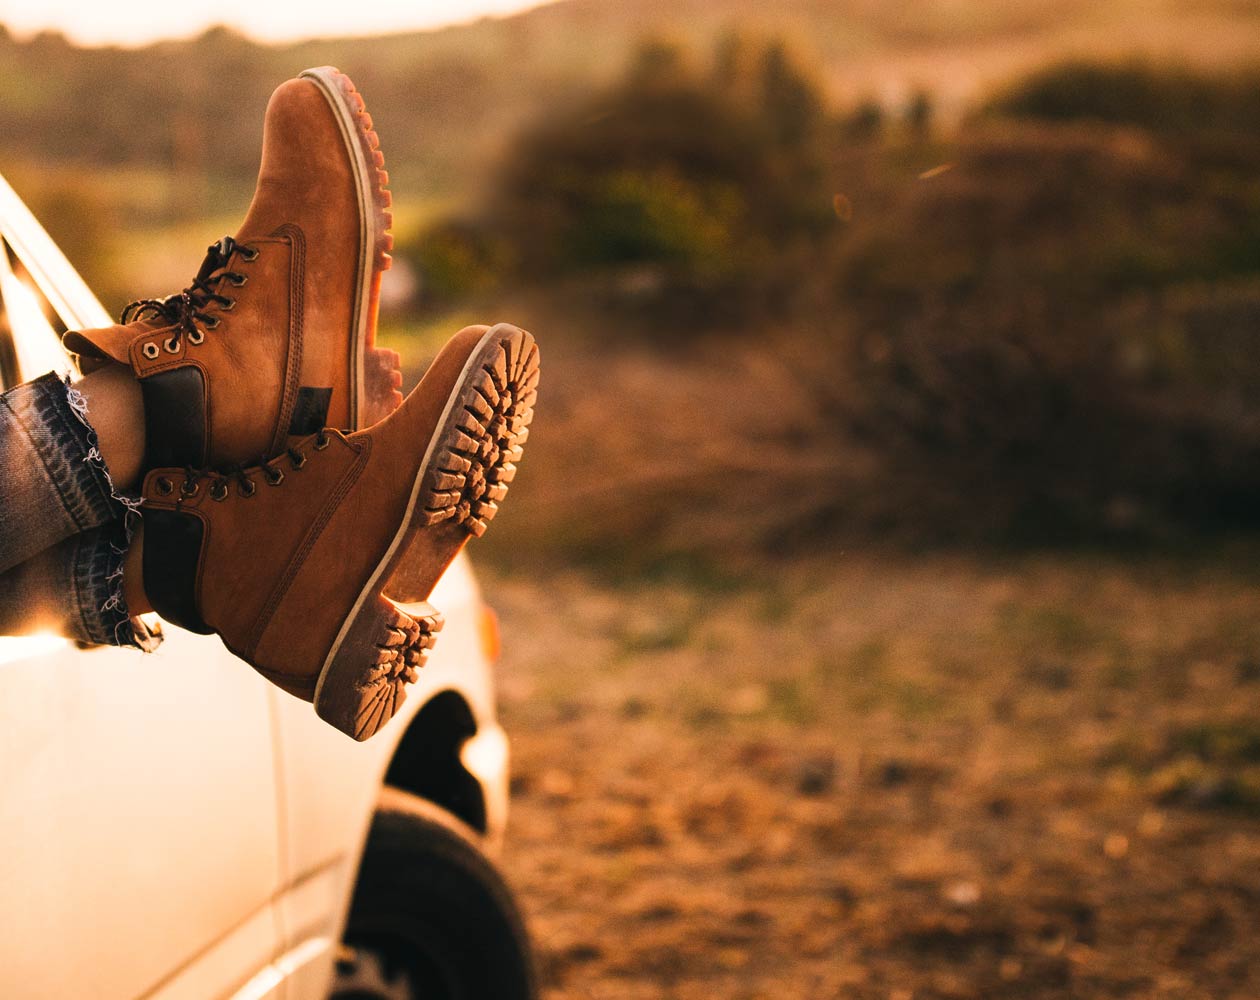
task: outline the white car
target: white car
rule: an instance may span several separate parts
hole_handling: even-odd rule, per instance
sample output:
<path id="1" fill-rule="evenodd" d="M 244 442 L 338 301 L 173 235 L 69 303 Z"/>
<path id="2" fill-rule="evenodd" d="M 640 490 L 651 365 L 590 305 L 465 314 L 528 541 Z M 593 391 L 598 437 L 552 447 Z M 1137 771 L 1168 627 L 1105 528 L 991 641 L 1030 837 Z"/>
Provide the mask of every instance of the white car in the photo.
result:
<path id="1" fill-rule="evenodd" d="M 115 648 L 84 648 L 52 635 L 0 638 L 0 994 L 5 1000 L 102 998 L 288 1000 L 322 997 L 516 998 L 536 995 L 530 953 L 516 906 L 490 860 L 502 837 L 507 807 L 508 742 L 496 719 L 491 665 L 499 638 L 493 614 L 482 602 L 469 562 L 461 556 L 431 597 L 447 620 L 439 642 L 398 716 L 376 737 L 360 745 L 319 721 L 311 707 L 266 683 L 218 641 L 164 625 L 166 641 L 154 656 Z M 0 176 L 0 388 L 73 364 L 60 346 L 60 330 L 107 325 L 104 309 L 6 182 Z"/>

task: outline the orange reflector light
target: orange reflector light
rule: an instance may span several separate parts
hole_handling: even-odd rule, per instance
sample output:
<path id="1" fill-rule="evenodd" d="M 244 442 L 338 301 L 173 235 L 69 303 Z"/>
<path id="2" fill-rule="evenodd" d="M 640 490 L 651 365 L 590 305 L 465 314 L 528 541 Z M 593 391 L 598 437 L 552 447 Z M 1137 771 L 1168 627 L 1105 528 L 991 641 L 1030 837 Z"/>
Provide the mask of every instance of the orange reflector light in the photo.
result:
<path id="1" fill-rule="evenodd" d="M 493 608 L 488 605 L 482 604 L 479 619 L 479 636 L 483 653 L 489 662 L 496 662 L 500 656 L 502 647 L 499 620 L 497 615 Z"/>

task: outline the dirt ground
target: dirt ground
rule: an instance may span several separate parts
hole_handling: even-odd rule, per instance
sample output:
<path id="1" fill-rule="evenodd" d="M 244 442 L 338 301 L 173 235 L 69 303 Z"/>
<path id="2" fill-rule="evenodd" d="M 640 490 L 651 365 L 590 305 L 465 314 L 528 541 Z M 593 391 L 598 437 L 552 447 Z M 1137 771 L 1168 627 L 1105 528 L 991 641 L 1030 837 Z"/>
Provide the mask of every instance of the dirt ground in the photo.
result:
<path id="1" fill-rule="evenodd" d="M 503 864 L 524 903 L 551 998 L 819 998 L 1102 997 L 1255 998 L 1260 991 L 1260 583 L 1248 572 L 1166 559 L 894 557 L 848 553 L 824 563 L 682 583 L 609 584 L 577 571 L 538 583 L 485 571 L 483 583 L 503 622 L 502 718 L 514 743 L 513 809 Z"/>

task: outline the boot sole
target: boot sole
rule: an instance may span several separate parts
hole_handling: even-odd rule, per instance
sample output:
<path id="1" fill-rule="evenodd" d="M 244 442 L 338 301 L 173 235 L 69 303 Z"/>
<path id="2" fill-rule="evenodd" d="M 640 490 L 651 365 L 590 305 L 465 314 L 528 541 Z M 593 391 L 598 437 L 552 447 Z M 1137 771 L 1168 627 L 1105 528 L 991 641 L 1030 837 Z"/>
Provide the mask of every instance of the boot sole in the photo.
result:
<path id="1" fill-rule="evenodd" d="M 443 622 L 428 603 L 405 610 L 384 594 L 385 588 L 409 601 L 423 601 L 469 538 L 483 535 L 515 475 L 533 413 L 539 375 L 537 347 L 531 335 L 505 323 L 489 329 L 472 351 L 452 391 L 417 472 L 402 523 L 342 625 L 321 669 L 313 699 L 318 716 L 360 742 L 377 733 L 405 702 L 407 682 L 414 680 Z M 395 571 L 405 564 L 407 580 L 394 580 Z"/>
<path id="2" fill-rule="evenodd" d="M 359 206 L 360 233 L 358 269 L 348 363 L 352 431 L 368 427 L 385 417 L 402 402 L 400 359 L 395 351 L 374 346 L 381 277 L 393 262 L 388 252 L 393 248 L 391 198 L 379 140 L 364 101 L 348 77 L 331 66 L 305 70 L 299 75 L 315 83 L 332 108 L 352 164 Z"/>

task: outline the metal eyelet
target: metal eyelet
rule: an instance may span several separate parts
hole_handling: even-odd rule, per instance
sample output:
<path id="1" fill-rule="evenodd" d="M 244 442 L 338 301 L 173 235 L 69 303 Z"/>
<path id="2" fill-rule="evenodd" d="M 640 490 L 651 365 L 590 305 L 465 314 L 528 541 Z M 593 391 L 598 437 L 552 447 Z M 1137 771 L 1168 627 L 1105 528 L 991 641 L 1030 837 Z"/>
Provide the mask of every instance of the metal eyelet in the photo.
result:
<path id="1" fill-rule="evenodd" d="M 322 438 L 317 438 L 314 444 L 315 450 L 321 451 L 327 448 L 331 442 L 331 438 L 326 436 Z"/>
<path id="2" fill-rule="evenodd" d="M 257 248 L 247 247 L 241 247 L 240 250 L 242 259 L 247 262 L 251 262 L 257 259 L 260 252 Z"/>
<path id="3" fill-rule="evenodd" d="M 178 343 L 174 337 L 172 337 L 163 342 L 163 346 L 166 351 L 171 354 L 178 354 L 180 349 Z"/>
<path id="4" fill-rule="evenodd" d="M 226 303 L 220 305 L 221 311 L 230 312 L 235 308 L 237 299 L 229 298 Z"/>
<path id="5" fill-rule="evenodd" d="M 278 486 L 283 482 L 285 477 L 283 471 L 277 469 L 273 470 L 270 469 L 265 473 L 268 484 L 272 486 Z"/>
<path id="6" fill-rule="evenodd" d="M 195 346 L 204 342 L 204 334 L 201 330 L 194 327 L 192 331 L 187 334 L 189 343 Z"/>
<path id="7" fill-rule="evenodd" d="M 256 492 L 256 485 L 253 480 L 247 479 L 239 488 L 240 495 L 246 498 L 253 497 Z"/>
<path id="8" fill-rule="evenodd" d="M 167 477 L 159 477 L 155 482 L 155 487 L 158 493 L 162 495 L 170 495 L 173 491 L 174 487 L 172 482 Z"/>
<path id="9" fill-rule="evenodd" d="M 227 483 L 223 481 L 216 481 L 209 487 L 209 494 L 212 500 L 217 501 L 223 501 L 227 499 L 229 492 Z"/>
<path id="10" fill-rule="evenodd" d="M 144 357 L 150 360 L 154 360 L 159 356 L 160 350 L 156 342 L 148 342 L 143 345 L 142 350 Z"/>
<path id="11" fill-rule="evenodd" d="M 182 496 L 189 497 L 195 496 L 198 492 L 199 488 L 199 484 L 195 481 L 189 481 L 187 480 L 180 485 L 180 492 Z"/>
<path id="12" fill-rule="evenodd" d="M 291 465 L 293 469 L 298 470 L 302 469 L 308 461 L 307 456 L 303 453 L 299 453 L 297 459 L 290 458 Z"/>
<path id="13" fill-rule="evenodd" d="M 210 317 L 210 318 L 203 320 L 203 326 L 207 329 L 213 330 L 219 327 L 221 320 L 217 317 Z"/>
<path id="14" fill-rule="evenodd" d="M 248 280 L 248 276 L 246 275 L 233 273 L 229 278 L 230 283 L 236 287 L 240 287 L 246 284 Z"/>

